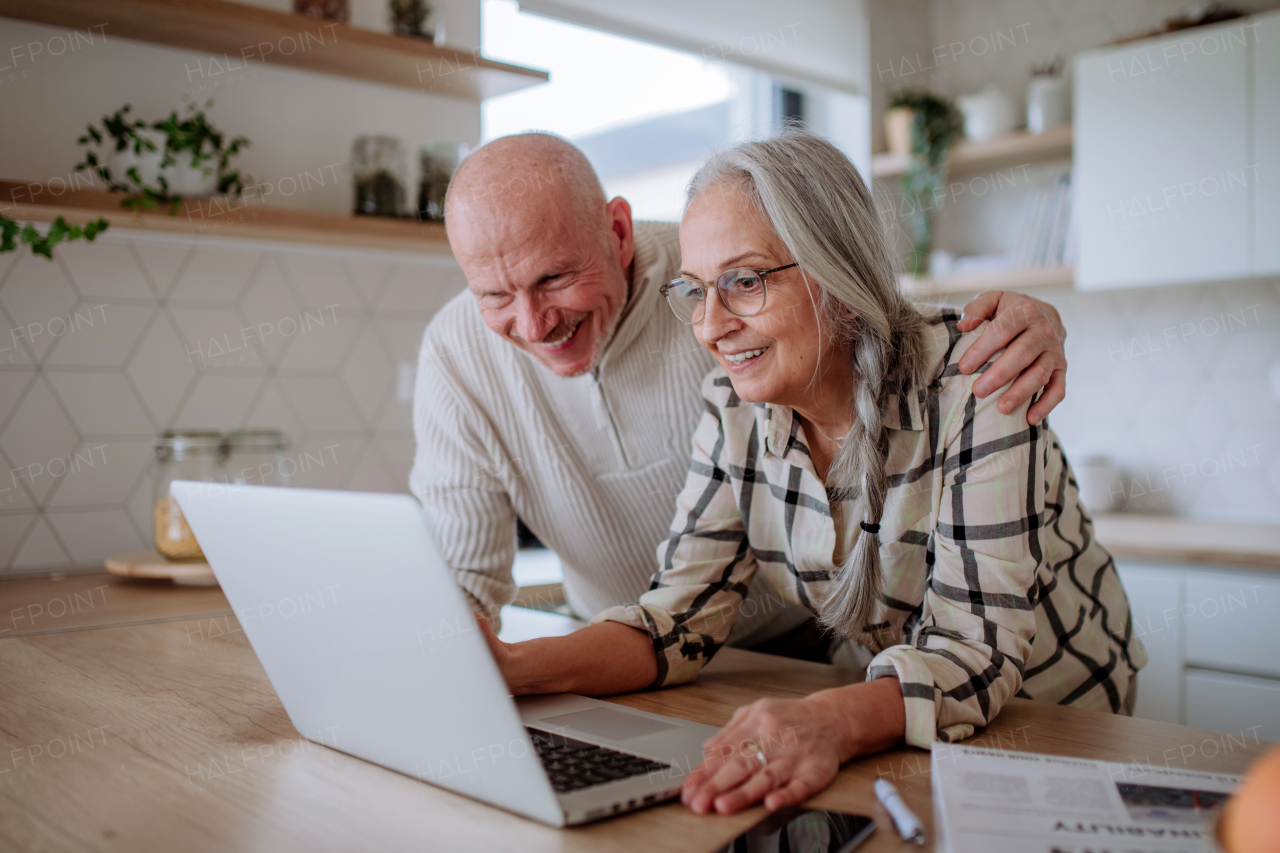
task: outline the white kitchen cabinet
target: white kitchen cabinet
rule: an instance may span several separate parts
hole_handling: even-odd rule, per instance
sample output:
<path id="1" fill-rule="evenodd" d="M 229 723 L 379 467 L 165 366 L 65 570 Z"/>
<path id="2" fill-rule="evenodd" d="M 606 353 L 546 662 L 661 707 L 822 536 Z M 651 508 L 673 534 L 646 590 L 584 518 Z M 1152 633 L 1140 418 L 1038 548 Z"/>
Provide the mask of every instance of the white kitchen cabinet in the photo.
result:
<path id="1" fill-rule="evenodd" d="M 1242 278 L 1251 275 L 1254 216 L 1250 81 L 1253 34 L 1251 18 L 1187 31 L 1134 44 L 1080 54 L 1075 65 L 1075 134 L 1074 163 L 1075 209 L 1081 234 L 1075 284 L 1085 290 Z"/>
<path id="2" fill-rule="evenodd" d="M 1280 577 L 1273 572 L 1255 572 L 1197 566 L 1124 560 L 1116 564 L 1130 603 L 1134 634 L 1142 640 L 1150 661 L 1139 673 L 1136 717 L 1189 725 L 1238 736 L 1242 728 L 1263 724 L 1271 732 L 1270 739 L 1280 739 L 1280 619 Z"/>
<path id="3" fill-rule="evenodd" d="M 1249 743 L 1255 740 L 1280 741 L 1280 681 L 1189 668 L 1186 675 L 1186 725 L 1245 738 Z"/>
<path id="4" fill-rule="evenodd" d="M 1171 568 L 1157 568 L 1120 564 L 1118 568 L 1123 585 L 1129 598 L 1134 634 L 1142 643 L 1148 654 L 1149 661 L 1139 674 L 1139 688 L 1134 716 L 1179 724 L 1183 717 L 1183 663 L 1182 594 L 1181 571 Z"/>
<path id="5" fill-rule="evenodd" d="M 1276 617 L 1280 610 L 1280 581 L 1250 573 L 1187 572 L 1185 576 L 1185 658 L 1187 665 L 1245 672 L 1280 679 L 1280 623 Z"/>
<path id="6" fill-rule="evenodd" d="M 1254 269 L 1256 275 L 1272 275 L 1280 273 L 1280 13 L 1257 16 L 1256 40 L 1252 46 L 1254 160 L 1257 164 L 1258 178 L 1254 191 Z"/>

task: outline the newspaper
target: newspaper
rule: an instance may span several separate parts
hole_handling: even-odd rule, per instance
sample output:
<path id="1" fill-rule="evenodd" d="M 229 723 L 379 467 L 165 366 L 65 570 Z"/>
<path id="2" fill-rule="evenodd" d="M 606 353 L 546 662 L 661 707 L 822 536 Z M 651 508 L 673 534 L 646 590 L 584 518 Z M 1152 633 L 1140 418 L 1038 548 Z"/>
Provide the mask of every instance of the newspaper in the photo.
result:
<path id="1" fill-rule="evenodd" d="M 1196 853 L 1217 850 L 1213 824 L 1226 800 L 1242 780 L 1237 776 L 937 743 L 932 751 L 931 764 L 937 850 L 947 853 L 1031 853 Z"/>

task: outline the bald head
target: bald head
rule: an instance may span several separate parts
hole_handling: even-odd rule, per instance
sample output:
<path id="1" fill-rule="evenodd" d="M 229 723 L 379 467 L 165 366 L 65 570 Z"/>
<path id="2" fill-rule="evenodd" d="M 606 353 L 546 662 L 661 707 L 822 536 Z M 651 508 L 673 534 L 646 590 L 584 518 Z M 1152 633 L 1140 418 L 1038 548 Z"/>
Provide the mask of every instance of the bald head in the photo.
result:
<path id="1" fill-rule="evenodd" d="M 446 199 L 446 222 L 459 218 L 493 215 L 541 216 L 551 209 L 570 214 L 580 226 L 596 232 L 604 227 L 606 198 L 598 178 L 586 156 L 567 140 L 549 134 L 527 133 L 499 138 L 478 149 L 463 162 L 450 182 Z"/>
<path id="2" fill-rule="evenodd" d="M 446 199 L 446 227 L 450 244 L 489 328 L 563 377 L 577 375 L 595 368 L 615 329 L 629 294 L 634 245 L 630 208 L 623 198 L 608 201 L 587 158 L 568 141 L 546 134 L 523 134 L 497 139 L 468 156 L 451 180 Z"/>

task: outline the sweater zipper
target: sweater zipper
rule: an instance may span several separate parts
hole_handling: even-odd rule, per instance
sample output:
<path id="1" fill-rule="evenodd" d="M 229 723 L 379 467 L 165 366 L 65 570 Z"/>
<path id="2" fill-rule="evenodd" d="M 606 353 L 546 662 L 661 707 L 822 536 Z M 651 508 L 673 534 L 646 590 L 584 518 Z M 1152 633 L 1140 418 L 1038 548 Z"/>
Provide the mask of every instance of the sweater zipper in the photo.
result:
<path id="1" fill-rule="evenodd" d="M 593 386 L 596 399 L 596 404 L 607 420 L 609 433 L 617 455 L 623 467 L 630 470 L 630 467 L 617 425 L 615 418 L 604 391 L 597 366 L 592 372 Z"/>

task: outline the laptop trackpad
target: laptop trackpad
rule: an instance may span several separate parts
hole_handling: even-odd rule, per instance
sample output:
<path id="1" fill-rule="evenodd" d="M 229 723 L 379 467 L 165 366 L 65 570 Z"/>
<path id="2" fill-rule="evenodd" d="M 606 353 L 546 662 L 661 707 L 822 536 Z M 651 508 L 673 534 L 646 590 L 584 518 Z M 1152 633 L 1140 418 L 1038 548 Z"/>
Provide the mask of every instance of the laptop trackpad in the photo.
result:
<path id="1" fill-rule="evenodd" d="M 599 707 L 550 717 L 540 718 L 540 722 L 559 727 L 575 729 L 594 737 L 618 741 L 649 735 L 671 729 L 680 728 L 675 724 L 669 724 L 621 711 Z"/>

